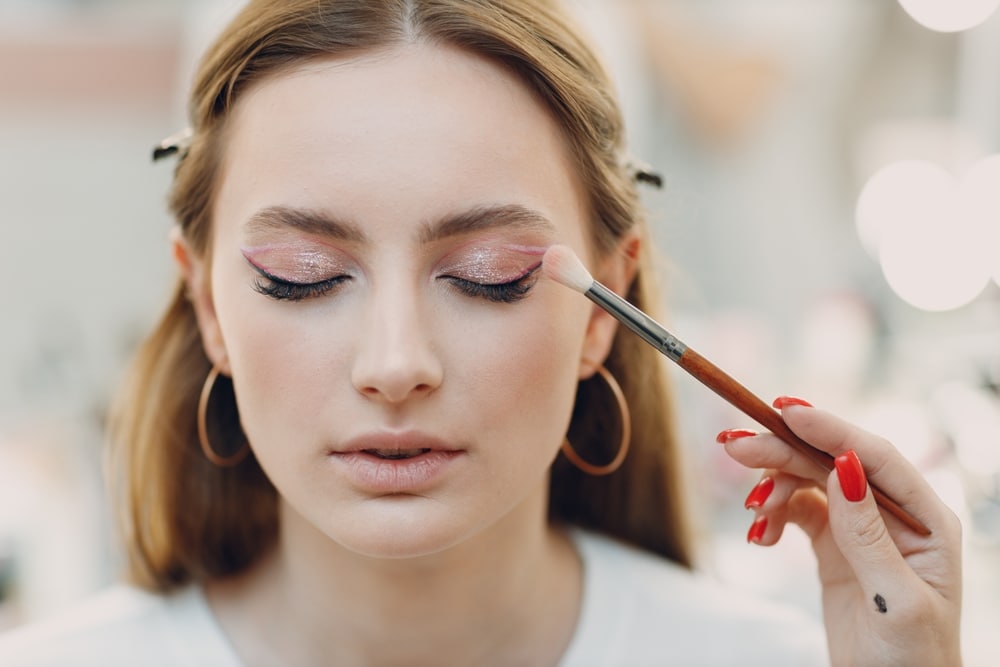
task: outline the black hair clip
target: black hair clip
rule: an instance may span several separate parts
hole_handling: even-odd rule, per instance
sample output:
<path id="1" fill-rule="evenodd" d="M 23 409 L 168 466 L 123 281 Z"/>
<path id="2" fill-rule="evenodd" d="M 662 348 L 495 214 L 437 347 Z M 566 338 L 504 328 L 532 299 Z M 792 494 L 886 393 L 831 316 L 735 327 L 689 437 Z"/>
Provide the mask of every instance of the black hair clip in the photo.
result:
<path id="1" fill-rule="evenodd" d="M 655 186 L 658 189 L 662 189 L 664 182 L 662 175 L 655 171 L 650 166 L 631 160 L 625 163 L 625 168 L 629 174 L 632 180 L 638 183 Z"/>
<path id="2" fill-rule="evenodd" d="M 635 170 L 633 178 L 637 182 L 651 185 L 658 189 L 662 189 L 664 184 L 663 177 L 658 173 L 648 170 Z"/>
<path id="3" fill-rule="evenodd" d="M 193 136 L 193 132 L 191 128 L 187 127 L 164 139 L 154 147 L 152 154 L 152 159 L 154 162 L 171 155 L 178 154 L 180 159 L 184 158 L 191 144 Z"/>

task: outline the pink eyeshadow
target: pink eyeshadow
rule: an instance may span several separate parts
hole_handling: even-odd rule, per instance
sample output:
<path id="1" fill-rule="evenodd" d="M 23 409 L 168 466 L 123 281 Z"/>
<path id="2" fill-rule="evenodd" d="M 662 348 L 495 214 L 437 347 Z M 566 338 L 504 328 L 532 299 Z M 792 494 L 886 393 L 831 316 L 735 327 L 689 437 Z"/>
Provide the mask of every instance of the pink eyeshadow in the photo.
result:
<path id="1" fill-rule="evenodd" d="M 242 254 L 252 265 L 276 277 L 293 282 L 309 283 L 322 281 L 348 272 L 349 264 L 340 252 L 330 249 L 320 250 L 309 244 L 283 244 L 241 248 Z"/>
<path id="2" fill-rule="evenodd" d="M 440 265 L 440 271 L 460 278 L 485 284 L 497 284 L 514 281 L 521 277 L 537 264 L 546 249 L 545 247 L 509 245 L 496 246 L 482 245 L 472 245 L 450 254 Z"/>

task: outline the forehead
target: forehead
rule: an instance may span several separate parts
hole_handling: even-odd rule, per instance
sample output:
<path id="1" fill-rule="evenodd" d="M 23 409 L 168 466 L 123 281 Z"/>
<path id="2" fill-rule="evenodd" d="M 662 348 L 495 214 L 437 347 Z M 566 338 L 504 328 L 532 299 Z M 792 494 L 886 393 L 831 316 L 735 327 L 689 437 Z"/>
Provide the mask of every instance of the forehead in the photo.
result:
<path id="1" fill-rule="evenodd" d="M 495 63 L 452 47 L 417 43 L 347 58 L 320 60 L 270 76 L 246 91 L 234 107 L 228 128 L 222 182 L 216 202 L 216 216 L 246 218 L 262 207 L 281 205 L 328 209 L 355 219 L 376 220 L 404 212 L 413 220 L 424 220 L 473 206 L 515 204 L 583 221 L 582 194 L 565 137 L 548 110 L 515 75 Z"/>

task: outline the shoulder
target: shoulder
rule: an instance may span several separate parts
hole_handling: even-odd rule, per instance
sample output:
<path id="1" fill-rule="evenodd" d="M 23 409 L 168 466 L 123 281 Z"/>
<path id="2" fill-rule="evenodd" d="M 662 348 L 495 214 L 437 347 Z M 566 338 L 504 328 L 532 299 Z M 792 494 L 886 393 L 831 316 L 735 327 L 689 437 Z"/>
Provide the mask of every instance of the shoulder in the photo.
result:
<path id="1" fill-rule="evenodd" d="M 160 665 L 236 665 L 198 587 L 190 587 L 169 595 L 155 594 L 129 586 L 122 585 L 113 587 L 47 619 L 21 627 L 0 636 L 0 664 L 14 667 L 67 665 L 106 666 L 143 664 Z"/>
<path id="2" fill-rule="evenodd" d="M 577 530 L 574 536 L 584 567 L 584 598 L 577 632 L 563 665 L 634 665 L 659 664 L 712 665 L 725 664 L 756 665 L 825 665 L 828 661 L 824 631 L 819 621 L 800 610 L 730 588 L 705 574 L 691 571 L 660 557 L 606 537 Z"/>

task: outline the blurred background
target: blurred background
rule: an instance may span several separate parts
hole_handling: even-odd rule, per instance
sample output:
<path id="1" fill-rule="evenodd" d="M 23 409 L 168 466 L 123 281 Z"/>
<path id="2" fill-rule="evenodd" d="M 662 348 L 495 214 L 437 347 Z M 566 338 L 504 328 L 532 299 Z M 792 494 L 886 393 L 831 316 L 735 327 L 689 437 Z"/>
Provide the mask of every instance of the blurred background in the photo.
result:
<path id="1" fill-rule="evenodd" d="M 1000 665 L 1000 417 L 1000 28 L 999 0 L 576 0 L 572 4 L 597 42 L 618 84 L 629 121 L 631 154 L 663 175 L 666 187 L 645 192 L 660 251 L 671 329 L 762 397 L 799 394 L 889 437 L 923 471 L 965 524 L 966 588 L 963 638 L 967 665 Z M 165 202 L 173 161 L 151 164 L 152 146 L 185 125 L 184 98 L 196 58 L 217 29 L 242 3 L 228 0 L 0 0 L 0 577 L 0 630 L 45 616 L 115 581 L 121 564 L 102 478 L 105 413 L 130 352 L 158 315 L 174 277 L 168 253 Z M 749 421 L 688 377 L 677 375 L 681 426 L 696 466 L 711 569 L 735 584 L 820 612 L 813 558 L 803 535 L 791 529 L 775 549 L 750 548 L 743 540 L 751 519 L 741 504 L 759 473 L 738 469 L 720 454 L 714 434 Z"/>

